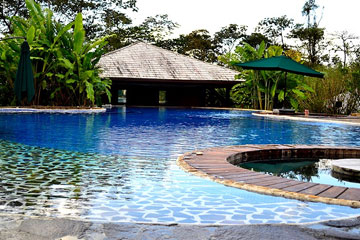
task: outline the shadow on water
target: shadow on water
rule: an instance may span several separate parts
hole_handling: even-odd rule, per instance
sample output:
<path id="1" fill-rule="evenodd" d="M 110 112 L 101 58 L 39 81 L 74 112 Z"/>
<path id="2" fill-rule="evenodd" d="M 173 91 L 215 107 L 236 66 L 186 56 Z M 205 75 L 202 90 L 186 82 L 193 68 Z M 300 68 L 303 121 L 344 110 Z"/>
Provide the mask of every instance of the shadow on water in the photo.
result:
<path id="1" fill-rule="evenodd" d="M 308 160 L 298 161 L 300 160 L 292 161 L 282 161 L 280 162 L 276 160 L 272 160 L 270 161 L 244 163 L 239 165 L 240 167 L 275 176 L 286 178 L 293 179 L 301 181 L 310 182 L 312 181 L 312 177 L 319 177 L 317 164 L 318 160 Z"/>
<path id="2" fill-rule="evenodd" d="M 337 186 L 351 187 L 360 188 L 359 181 L 354 177 L 343 177 L 336 173 L 331 170 L 331 159 L 323 159 L 319 160 L 311 159 L 294 159 L 289 161 L 279 160 L 274 160 L 262 161 L 254 162 L 242 163 L 238 165 L 240 167 L 267 174 L 285 178 L 292 179 L 305 182 L 311 182 L 334 185 Z"/>

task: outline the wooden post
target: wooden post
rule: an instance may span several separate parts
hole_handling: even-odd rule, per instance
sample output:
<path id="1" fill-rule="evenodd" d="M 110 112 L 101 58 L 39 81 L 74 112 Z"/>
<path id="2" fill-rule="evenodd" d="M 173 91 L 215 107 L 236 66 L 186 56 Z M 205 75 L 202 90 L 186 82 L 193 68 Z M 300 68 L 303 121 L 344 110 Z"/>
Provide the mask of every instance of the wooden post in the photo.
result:
<path id="1" fill-rule="evenodd" d="M 226 92 L 225 105 L 226 107 L 230 107 L 231 104 L 230 99 L 230 95 L 231 87 L 226 87 Z"/>
<path id="2" fill-rule="evenodd" d="M 117 87 L 113 85 L 111 88 L 111 95 L 112 93 L 111 100 L 111 104 L 114 105 L 118 105 L 118 89 L 119 91 L 118 87 Z"/>

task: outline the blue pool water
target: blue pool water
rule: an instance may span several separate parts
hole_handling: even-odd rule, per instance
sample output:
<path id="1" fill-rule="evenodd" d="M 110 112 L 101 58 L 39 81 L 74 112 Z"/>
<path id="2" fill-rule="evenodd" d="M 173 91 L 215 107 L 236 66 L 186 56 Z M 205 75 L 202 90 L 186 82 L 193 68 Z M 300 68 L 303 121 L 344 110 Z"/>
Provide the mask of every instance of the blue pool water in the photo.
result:
<path id="1" fill-rule="evenodd" d="M 0 212 L 9 213 L 19 213 L 27 215 L 62 216 L 103 221 L 161 222 L 238 224 L 255 223 L 306 222 L 360 215 L 360 209 L 317 203 L 313 203 L 262 195 L 221 185 L 183 172 L 176 164 L 176 160 L 179 155 L 188 151 L 217 146 L 248 144 L 318 144 L 359 146 L 360 127 L 337 124 L 332 124 L 265 119 L 251 115 L 251 112 L 239 111 L 174 109 L 168 108 L 115 108 L 99 114 L 0 114 Z"/>

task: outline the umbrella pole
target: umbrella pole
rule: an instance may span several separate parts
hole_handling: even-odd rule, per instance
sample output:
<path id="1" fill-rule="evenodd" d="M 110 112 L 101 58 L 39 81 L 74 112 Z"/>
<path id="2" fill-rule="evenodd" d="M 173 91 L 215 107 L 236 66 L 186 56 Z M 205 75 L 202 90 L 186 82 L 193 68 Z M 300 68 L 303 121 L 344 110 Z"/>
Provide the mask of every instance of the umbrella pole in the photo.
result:
<path id="1" fill-rule="evenodd" d="M 285 72 L 285 81 L 284 96 L 283 105 L 283 109 L 285 109 L 286 105 L 286 98 L 287 84 L 287 72 Z"/>

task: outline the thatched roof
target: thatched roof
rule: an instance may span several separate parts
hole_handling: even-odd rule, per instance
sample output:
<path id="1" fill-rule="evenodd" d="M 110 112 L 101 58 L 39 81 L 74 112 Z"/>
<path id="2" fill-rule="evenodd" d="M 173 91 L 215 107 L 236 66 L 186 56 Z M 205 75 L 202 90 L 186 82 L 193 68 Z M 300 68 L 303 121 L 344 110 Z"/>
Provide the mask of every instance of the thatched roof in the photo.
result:
<path id="1" fill-rule="evenodd" d="M 198 60 L 188 56 L 183 55 L 149 44 L 142 42 L 137 42 L 130 45 L 106 54 L 100 60 L 99 65 L 103 70 L 102 77 L 107 77 L 113 79 L 127 79 L 128 81 L 132 79 L 155 80 L 163 80 L 169 82 L 175 81 L 188 82 L 198 82 L 235 83 L 242 80 L 235 80 L 235 76 L 239 73 L 230 69 Z"/>

